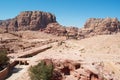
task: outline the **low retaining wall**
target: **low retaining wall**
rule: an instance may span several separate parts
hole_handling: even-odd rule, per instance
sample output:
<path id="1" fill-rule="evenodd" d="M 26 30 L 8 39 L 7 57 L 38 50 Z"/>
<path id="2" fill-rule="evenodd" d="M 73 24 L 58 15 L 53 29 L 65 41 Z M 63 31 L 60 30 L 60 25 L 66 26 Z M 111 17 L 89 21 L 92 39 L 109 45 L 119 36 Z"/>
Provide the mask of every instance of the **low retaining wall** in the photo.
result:
<path id="1" fill-rule="evenodd" d="M 4 70 L 0 71 L 0 80 L 4 80 L 7 76 L 9 72 L 9 67 L 6 67 Z"/>
<path id="2" fill-rule="evenodd" d="M 5 80 L 5 79 L 9 74 L 11 70 L 17 63 L 15 60 L 14 62 L 10 63 L 6 68 L 1 71 L 0 72 L 0 80 Z"/>
<path id="3" fill-rule="evenodd" d="M 52 46 L 48 46 L 43 48 L 42 48 L 35 51 L 32 51 L 28 54 L 23 55 L 18 58 L 24 58 L 31 57 L 38 54 L 39 53 L 51 48 L 52 48 Z"/>

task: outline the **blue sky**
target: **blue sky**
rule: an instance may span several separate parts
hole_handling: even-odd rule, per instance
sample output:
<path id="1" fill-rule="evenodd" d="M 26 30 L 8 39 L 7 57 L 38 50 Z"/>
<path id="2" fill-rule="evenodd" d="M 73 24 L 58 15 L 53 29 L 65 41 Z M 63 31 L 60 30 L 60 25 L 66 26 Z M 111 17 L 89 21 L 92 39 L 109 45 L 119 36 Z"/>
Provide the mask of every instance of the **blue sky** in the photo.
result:
<path id="1" fill-rule="evenodd" d="M 118 17 L 116 18 L 120 19 L 120 0 L 0 0 L 0 20 L 2 20 L 15 17 L 16 16 L 21 12 L 24 11 L 28 11 L 37 10 L 41 11 L 50 12 L 56 15 L 57 21 L 61 24 L 65 26 L 71 26 L 82 27 L 87 19 L 90 18 L 97 18 L 114 17 Z"/>

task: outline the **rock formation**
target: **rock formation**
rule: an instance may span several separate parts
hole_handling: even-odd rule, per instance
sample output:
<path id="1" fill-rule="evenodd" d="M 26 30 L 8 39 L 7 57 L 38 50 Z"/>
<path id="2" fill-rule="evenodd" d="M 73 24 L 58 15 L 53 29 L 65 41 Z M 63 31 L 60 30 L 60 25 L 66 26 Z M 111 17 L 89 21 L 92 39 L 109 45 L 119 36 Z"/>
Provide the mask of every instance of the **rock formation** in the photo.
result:
<path id="1" fill-rule="evenodd" d="M 88 19 L 83 28 L 77 29 L 79 28 L 73 27 L 65 27 L 61 25 L 56 21 L 56 17 L 53 14 L 45 12 L 39 11 L 23 11 L 25 12 L 21 12 L 19 15 L 12 19 L 4 20 L 5 21 L 1 20 L 0 21 L 0 33 L 1 31 L 4 32 L 12 31 L 29 30 L 39 30 L 49 34 L 57 35 L 58 36 L 67 36 L 67 39 L 72 38 L 76 39 L 80 39 L 93 36 L 98 35 L 109 34 L 113 34 L 119 32 L 120 32 L 120 21 L 116 18 L 92 18 Z"/>
<path id="2" fill-rule="evenodd" d="M 107 34 L 111 34 L 115 33 L 120 32 L 120 23 L 118 19 L 116 18 L 103 18 L 105 19 L 97 18 L 99 19 L 93 18 L 89 18 L 91 19 L 88 19 L 84 26 L 84 28 L 79 29 L 79 33 L 78 33 L 80 38 L 91 37 L 89 36 L 100 35 Z"/>
<path id="3" fill-rule="evenodd" d="M 58 23 L 52 23 L 48 24 L 44 31 L 46 33 L 47 33 L 59 36 L 65 36 L 69 37 L 74 38 L 76 37 L 78 32 L 78 28 L 74 27 L 65 27 L 61 25 Z"/>
<path id="4" fill-rule="evenodd" d="M 102 63 L 95 63 L 94 65 L 89 63 L 89 66 L 86 62 L 86 64 L 82 64 L 80 61 L 66 60 L 59 60 L 53 59 L 55 60 L 47 59 L 43 59 L 43 61 L 47 64 L 45 65 L 52 64 L 54 66 L 53 75 L 53 80 L 114 80 L 113 73 L 106 72 L 104 69 L 104 63 L 100 62 Z"/>
<path id="5" fill-rule="evenodd" d="M 59 36 L 67 36 L 65 35 L 70 36 L 68 35 L 76 36 L 77 32 L 78 29 L 74 27 L 70 27 L 69 29 L 69 27 L 65 27 L 61 25 L 58 23 L 57 24 L 56 18 L 53 14 L 39 11 L 23 11 L 25 12 L 21 12 L 19 15 L 12 19 L 4 20 L 5 21 L 0 20 L 0 28 L 4 30 L 0 30 L 6 32 L 10 31 L 14 31 L 27 30 L 39 30 L 49 34 L 51 34 Z"/>
<path id="6" fill-rule="evenodd" d="M 67 34 L 66 35 L 67 39 L 77 39 L 78 32 L 78 28 L 76 27 L 66 27 Z"/>
<path id="7" fill-rule="evenodd" d="M 61 25 L 57 23 L 51 23 L 49 24 L 48 24 L 44 31 L 46 33 L 47 33 L 59 36 L 63 36 L 67 33 L 66 28 Z"/>
<path id="8" fill-rule="evenodd" d="M 7 31 L 11 31 L 24 30 L 38 30 L 46 27 L 47 25 L 47 24 L 51 23 L 56 22 L 56 18 L 53 14 L 45 12 L 37 11 L 24 11 L 26 12 L 21 12 L 18 16 L 12 19 L 7 20 L 3 21 L 0 21 L 0 27 L 1 27 L 7 30 Z"/>

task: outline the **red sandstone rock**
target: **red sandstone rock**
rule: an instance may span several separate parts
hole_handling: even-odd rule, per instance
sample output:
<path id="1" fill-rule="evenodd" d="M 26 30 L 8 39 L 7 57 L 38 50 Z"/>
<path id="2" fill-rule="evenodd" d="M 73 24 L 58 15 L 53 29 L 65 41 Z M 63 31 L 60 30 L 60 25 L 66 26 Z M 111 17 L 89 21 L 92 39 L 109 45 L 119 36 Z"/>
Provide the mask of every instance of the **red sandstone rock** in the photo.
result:
<path id="1" fill-rule="evenodd" d="M 15 18 L 3 21 L 0 22 L 0 27 L 3 27 L 4 29 L 8 28 L 6 29 L 10 31 L 25 30 L 38 30 L 46 27 L 47 25 L 47 24 L 51 23 L 56 22 L 56 18 L 53 14 L 45 12 L 37 11 L 24 11 L 26 12 L 22 12 L 17 16 Z"/>
<path id="2" fill-rule="evenodd" d="M 39 11 L 26 11 L 19 14 L 19 15 L 12 19 L 10 19 L 2 21 L 0 19 L 0 28 L 4 29 L 2 31 L 6 32 L 10 31 L 25 30 L 40 30 L 45 32 L 46 33 L 55 35 L 60 36 L 66 36 L 69 40 L 69 38 L 80 39 L 97 35 L 109 34 L 113 34 L 119 32 L 120 32 L 120 21 L 116 18 L 103 18 L 105 19 L 99 18 L 91 18 L 87 20 L 83 28 L 77 29 L 79 28 L 73 27 L 65 27 L 61 25 L 56 21 L 56 18 L 53 14 L 45 12 Z"/>
<path id="3" fill-rule="evenodd" d="M 48 24 L 44 31 L 46 33 L 47 33 L 59 36 L 63 36 L 67 33 L 66 28 L 61 25 L 57 23 L 51 23 L 49 24 Z"/>
<path id="4" fill-rule="evenodd" d="M 99 19 L 95 18 L 92 18 L 88 19 L 84 26 L 84 28 L 81 28 L 79 31 L 79 37 L 83 38 L 88 37 L 90 37 L 96 35 L 110 34 L 114 34 L 115 33 L 120 32 L 120 23 L 117 18 L 103 18 L 105 19 L 97 18 Z"/>

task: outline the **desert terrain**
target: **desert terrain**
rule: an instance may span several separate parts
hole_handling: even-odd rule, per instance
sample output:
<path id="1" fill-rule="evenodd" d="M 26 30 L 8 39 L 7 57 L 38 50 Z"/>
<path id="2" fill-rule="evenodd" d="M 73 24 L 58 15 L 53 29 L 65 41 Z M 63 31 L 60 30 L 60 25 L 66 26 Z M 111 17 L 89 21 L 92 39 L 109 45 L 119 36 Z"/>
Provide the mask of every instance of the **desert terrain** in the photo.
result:
<path id="1" fill-rule="evenodd" d="M 5 80 L 30 80 L 28 73 L 28 71 L 27 71 L 29 67 L 38 63 L 39 63 L 40 60 L 45 59 L 51 59 L 54 61 L 61 61 L 70 60 L 75 61 L 80 63 L 84 68 L 94 72 L 98 74 L 99 72 L 99 70 L 97 68 L 99 64 L 102 69 L 102 74 L 106 76 L 107 76 L 108 80 L 111 78 L 113 78 L 113 80 L 119 80 L 120 70 L 120 54 L 119 56 L 120 50 L 120 34 L 108 35 L 100 35 L 89 38 L 86 38 L 81 40 L 77 40 L 73 39 L 65 40 L 65 36 L 61 38 L 56 36 L 50 35 L 49 36 L 40 32 L 28 31 L 24 31 L 23 34 L 26 34 L 23 36 L 28 36 L 24 38 L 20 38 L 12 35 L 11 34 L 7 35 L 7 38 L 11 38 L 13 39 L 15 38 L 23 41 L 24 42 L 29 42 L 29 46 L 31 42 L 41 43 L 39 42 L 44 41 L 48 42 L 48 40 L 54 40 L 54 42 L 43 45 L 42 46 L 52 46 L 53 47 L 32 57 L 25 59 L 29 60 L 29 65 L 19 65 L 19 64 L 14 68 L 18 69 L 16 68 L 21 69 L 16 73 L 14 73 L 9 77 Z M 72 74 L 71 72 L 71 75 L 65 75 L 67 76 L 65 80 L 76 80 L 76 77 L 74 77 L 75 73 L 74 70 Z M 19 52 L 9 54 L 12 56 L 12 55 L 16 56 L 18 54 L 22 54 L 23 50 L 19 50 Z M 29 49 L 33 50 L 36 48 L 42 47 L 40 45 L 36 47 L 32 47 L 24 52 L 31 50 Z M 6 36 L 4 36 L 3 39 L 6 39 Z M 87 75 L 87 73 L 82 73 L 85 75 Z M 37 34 L 37 36 L 34 36 L 34 34 Z M 78 73 L 79 71 L 81 69 L 78 69 Z M 22 32 L 18 32 L 16 33 L 20 33 Z M 2 35 L 6 35 L 6 34 L 2 34 Z M 100 64 L 101 62 L 102 64 L 101 66 Z"/>
<path id="2" fill-rule="evenodd" d="M 54 15 L 50 13 L 39 11 L 24 11 L 14 18 L 13 19 L 3 20 L 0 21 L 0 48 L 4 48 L 7 49 L 8 55 L 7 55 L 10 59 L 9 63 L 17 62 L 17 64 L 11 69 L 10 67 L 10 72 L 6 79 L 6 77 L 5 76 L 5 80 L 31 80 L 29 74 L 29 68 L 36 65 L 43 60 L 47 63 L 46 64 L 51 62 L 54 66 L 56 72 L 57 72 L 54 77 L 54 80 L 120 80 L 120 26 L 120 21 L 116 18 L 91 18 L 87 20 L 84 26 L 85 27 L 79 28 L 70 26 L 63 26 L 58 23 L 56 19 L 55 15 Z"/>

